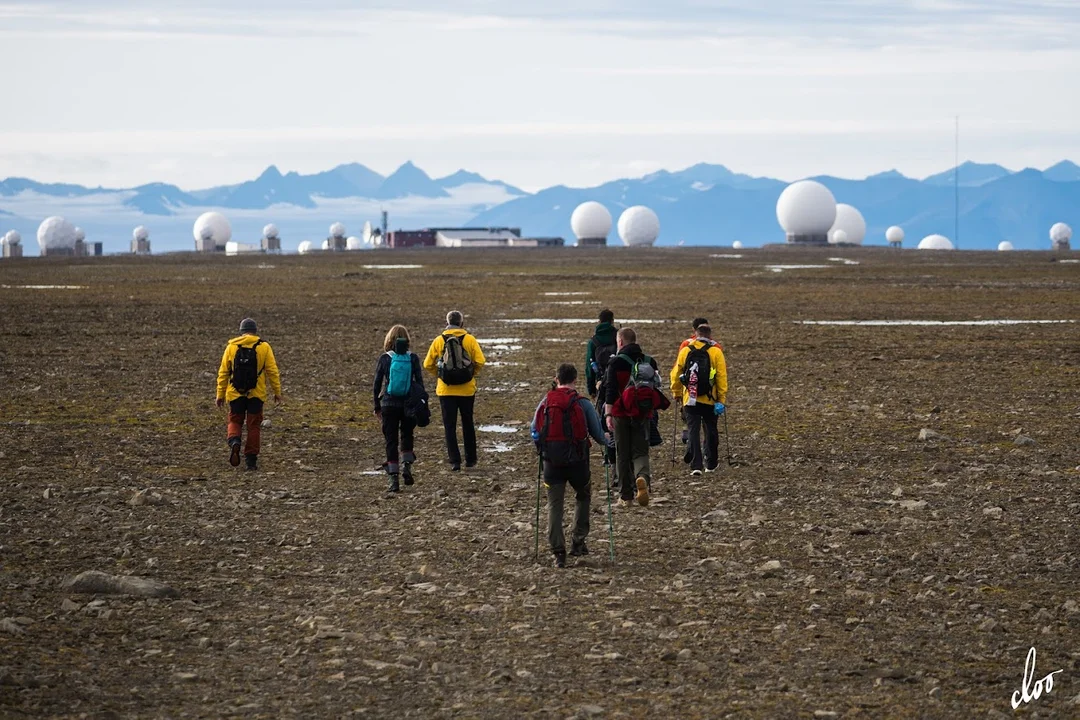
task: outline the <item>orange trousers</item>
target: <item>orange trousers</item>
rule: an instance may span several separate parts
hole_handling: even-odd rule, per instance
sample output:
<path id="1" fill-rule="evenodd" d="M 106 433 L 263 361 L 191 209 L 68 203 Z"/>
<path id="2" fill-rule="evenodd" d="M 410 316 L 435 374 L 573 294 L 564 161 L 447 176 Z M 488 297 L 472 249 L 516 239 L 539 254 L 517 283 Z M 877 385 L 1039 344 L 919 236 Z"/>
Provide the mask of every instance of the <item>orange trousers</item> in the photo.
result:
<path id="1" fill-rule="evenodd" d="M 261 423 L 263 419 L 263 401 L 255 398 L 239 398 L 229 403 L 229 410 L 227 436 L 230 443 L 234 438 L 238 440 L 242 437 L 242 431 L 245 423 L 247 427 L 246 443 L 243 451 L 245 455 L 256 455 L 260 452 L 261 430 Z"/>

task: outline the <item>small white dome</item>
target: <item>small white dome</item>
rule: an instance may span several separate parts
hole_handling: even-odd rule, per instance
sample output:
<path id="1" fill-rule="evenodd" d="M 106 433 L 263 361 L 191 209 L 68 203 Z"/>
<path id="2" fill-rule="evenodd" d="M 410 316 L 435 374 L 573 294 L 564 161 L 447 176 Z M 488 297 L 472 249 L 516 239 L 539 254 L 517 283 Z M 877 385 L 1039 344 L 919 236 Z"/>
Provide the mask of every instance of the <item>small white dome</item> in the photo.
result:
<path id="1" fill-rule="evenodd" d="M 833 194 L 823 185 L 815 181 L 803 180 L 788 186 L 781 194 L 777 202 L 776 213 L 779 224 L 786 233 L 792 235 L 826 235 L 832 227 L 837 217 L 837 206 Z"/>
<path id="2" fill-rule="evenodd" d="M 841 203 L 836 205 L 836 216 L 830 232 L 829 241 L 833 243 L 845 243 L 861 245 L 865 239 L 866 229 L 866 223 L 860 212 L 853 206 Z M 839 231 L 843 231 L 845 240 L 836 239 Z"/>
<path id="3" fill-rule="evenodd" d="M 149 239 L 149 233 L 148 229 L 144 226 L 140 225 L 133 229 L 133 241 L 138 242 L 144 241 Z"/>
<path id="4" fill-rule="evenodd" d="M 21 234 L 15 230 L 9 230 L 5 235 L 3 239 L 4 242 L 10 245 L 13 245 L 21 243 Z"/>
<path id="5" fill-rule="evenodd" d="M 998 251 L 1013 251 L 1014 247 L 1012 243 L 1008 241 L 1001 241 L 997 247 Z"/>
<path id="6" fill-rule="evenodd" d="M 606 207 L 597 201 L 588 201 L 579 205 L 573 212 L 571 218 L 571 228 L 577 240 L 590 239 L 606 239 L 612 228 L 612 216 Z"/>
<path id="7" fill-rule="evenodd" d="M 225 246 L 231 238 L 231 225 L 225 216 L 217 212 L 207 212 L 200 216 L 195 223 L 193 229 L 193 234 L 196 241 L 203 240 L 211 241 L 218 246 Z"/>
<path id="8" fill-rule="evenodd" d="M 363 241 L 359 238 L 353 236 L 346 239 L 346 250 L 358 250 L 362 249 L 364 245 Z"/>
<path id="9" fill-rule="evenodd" d="M 341 222 L 337 222 L 332 224 L 329 229 L 330 237 L 337 238 L 344 238 L 346 235 L 346 228 Z"/>
<path id="10" fill-rule="evenodd" d="M 42 222 L 37 232 L 37 238 L 41 250 L 64 249 L 74 249 L 76 242 L 76 227 L 61 216 L 52 216 Z"/>
<path id="11" fill-rule="evenodd" d="M 298 246 L 298 254 L 305 254 L 310 253 L 313 249 L 313 243 L 310 241 L 302 241 Z"/>
<path id="12" fill-rule="evenodd" d="M 271 223 L 264 226 L 263 231 L 263 238 L 270 239 L 279 238 L 279 231 L 276 225 Z"/>
<path id="13" fill-rule="evenodd" d="M 81 242 L 85 240 L 86 234 L 84 230 L 80 227 L 76 226 L 74 232 L 76 242 Z"/>
<path id="14" fill-rule="evenodd" d="M 905 232 L 900 226 L 891 226 L 886 231 L 886 240 L 890 243 L 902 243 L 905 238 Z"/>
<path id="15" fill-rule="evenodd" d="M 944 236 L 938 234 L 934 234 L 926 237 L 921 240 L 917 247 L 921 250 L 953 250 L 954 246 L 950 240 Z"/>
<path id="16" fill-rule="evenodd" d="M 1050 239 L 1055 243 L 1066 243 L 1070 241 L 1072 236 L 1072 230 L 1070 226 L 1062 222 L 1060 222 L 1053 225 L 1050 230 Z"/>
<path id="17" fill-rule="evenodd" d="M 743 249 L 744 245 L 743 245 L 742 241 L 734 241 L 732 245 L 732 248 L 738 250 Z"/>
<path id="18" fill-rule="evenodd" d="M 625 246 L 649 246 L 655 243 L 660 233 L 660 222 L 655 212 L 646 206 L 633 206 L 624 211 L 621 215 L 618 222 L 618 233 Z"/>
<path id="19" fill-rule="evenodd" d="M 848 242 L 848 235 L 846 231 L 842 229 L 832 230 L 829 240 L 830 243 L 835 244 L 843 244 Z"/>

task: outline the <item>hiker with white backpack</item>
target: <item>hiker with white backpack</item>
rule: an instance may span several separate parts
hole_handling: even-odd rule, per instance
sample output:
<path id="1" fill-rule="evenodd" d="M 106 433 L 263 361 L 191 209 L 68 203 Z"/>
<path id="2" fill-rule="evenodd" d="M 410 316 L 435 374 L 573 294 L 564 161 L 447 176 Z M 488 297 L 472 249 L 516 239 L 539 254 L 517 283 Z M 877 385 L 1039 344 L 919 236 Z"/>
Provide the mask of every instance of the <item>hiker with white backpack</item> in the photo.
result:
<path id="1" fill-rule="evenodd" d="M 389 479 L 388 492 L 396 494 L 400 490 L 399 475 L 406 486 L 413 485 L 412 463 L 416 460 L 414 444 L 414 430 L 418 425 L 425 426 L 427 422 L 418 416 L 416 404 L 421 404 L 425 410 L 427 399 L 419 357 L 409 350 L 410 338 L 407 328 L 396 324 L 386 334 L 382 353 L 377 363 L 373 385 L 374 414 L 381 420 L 386 450 L 386 469 Z"/>
<path id="2" fill-rule="evenodd" d="M 465 451 L 465 464 L 467 468 L 476 466 L 478 459 L 474 420 L 474 410 L 477 385 L 476 381 L 486 361 L 481 348 L 475 337 L 464 329 L 463 314 L 458 311 L 451 311 L 446 315 L 447 328 L 432 341 L 423 364 L 423 368 L 438 378 L 436 394 L 439 398 L 444 426 L 447 453 L 452 472 L 461 470 L 462 457 L 457 438 L 457 418 L 460 413 Z"/>

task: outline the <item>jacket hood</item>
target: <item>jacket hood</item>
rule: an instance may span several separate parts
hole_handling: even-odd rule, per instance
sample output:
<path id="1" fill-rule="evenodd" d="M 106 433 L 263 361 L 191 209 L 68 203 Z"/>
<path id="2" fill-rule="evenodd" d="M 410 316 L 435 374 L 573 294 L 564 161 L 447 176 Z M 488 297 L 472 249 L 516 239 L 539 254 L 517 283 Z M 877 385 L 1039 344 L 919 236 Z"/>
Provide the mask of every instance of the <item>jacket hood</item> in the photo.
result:
<path id="1" fill-rule="evenodd" d="M 640 346 L 636 343 L 632 343 L 623 347 L 619 354 L 625 355 L 639 361 L 644 355 Z"/>
<path id="2" fill-rule="evenodd" d="M 261 339 L 258 335 L 245 334 L 241 336 L 234 338 L 229 341 L 229 344 L 233 344 L 245 347 L 250 347 Z"/>
<path id="3" fill-rule="evenodd" d="M 604 322 L 597 325 L 594 333 L 597 338 L 607 344 L 614 343 L 616 340 L 617 328 L 611 323 Z"/>

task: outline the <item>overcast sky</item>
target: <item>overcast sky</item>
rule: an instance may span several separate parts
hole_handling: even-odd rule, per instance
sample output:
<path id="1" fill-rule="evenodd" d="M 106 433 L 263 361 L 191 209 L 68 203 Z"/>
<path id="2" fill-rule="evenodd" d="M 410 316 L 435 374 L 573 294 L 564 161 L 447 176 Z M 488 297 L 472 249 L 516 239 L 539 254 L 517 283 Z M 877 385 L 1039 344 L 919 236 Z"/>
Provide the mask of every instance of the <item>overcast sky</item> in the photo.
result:
<path id="1" fill-rule="evenodd" d="M 0 2 L 0 174 L 114 187 L 163 180 L 191 189 L 249 179 L 270 164 L 307 173 L 356 160 L 386 174 L 410 158 L 435 176 L 464 167 L 532 190 L 555 184 L 580 186 L 703 162 L 723 163 L 736 171 L 792 179 L 820 173 L 858 178 L 894 167 L 911 176 L 925 176 L 952 165 L 954 116 L 961 116 L 961 157 L 1013 167 L 1045 167 L 1067 157 L 1080 162 L 1080 50 L 1080 0 L 757 0 L 424 0 L 413 2 L 219 0 L 215 3 L 105 0 Z"/>

